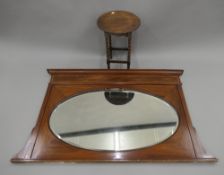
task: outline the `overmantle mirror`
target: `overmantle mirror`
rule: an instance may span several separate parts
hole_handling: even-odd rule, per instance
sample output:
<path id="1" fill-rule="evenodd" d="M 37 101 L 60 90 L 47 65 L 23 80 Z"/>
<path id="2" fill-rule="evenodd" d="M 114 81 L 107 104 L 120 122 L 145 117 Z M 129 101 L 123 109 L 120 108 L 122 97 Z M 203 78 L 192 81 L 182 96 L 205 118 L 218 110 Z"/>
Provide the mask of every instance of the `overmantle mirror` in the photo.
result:
<path id="1" fill-rule="evenodd" d="M 36 125 L 32 131 L 31 135 L 23 149 L 17 155 L 10 160 L 13 162 L 30 162 L 59 161 L 90 162 L 118 162 L 177 161 L 186 162 L 197 161 L 201 162 L 216 161 L 216 158 L 206 153 L 198 138 L 195 130 L 192 125 L 182 90 L 182 84 L 179 77 L 184 72 L 181 70 L 96 70 L 54 69 L 50 69 L 51 79 Z"/>

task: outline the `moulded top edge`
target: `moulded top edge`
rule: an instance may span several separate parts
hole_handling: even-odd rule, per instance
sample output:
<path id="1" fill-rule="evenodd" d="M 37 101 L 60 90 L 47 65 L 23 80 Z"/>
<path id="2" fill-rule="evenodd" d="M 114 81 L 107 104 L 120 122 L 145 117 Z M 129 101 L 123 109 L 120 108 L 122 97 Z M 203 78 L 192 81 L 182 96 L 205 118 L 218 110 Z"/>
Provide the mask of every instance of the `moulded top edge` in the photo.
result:
<path id="1" fill-rule="evenodd" d="M 107 69 L 47 69 L 47 70 L 50 75 L 61 74 L 65 74 L 82 73 L 100 73 L 104 72 L 106 74 L 114 74 L 118 73 L 118 74 L 122 73 L 129 74 L 135 73 L 133 74 L 148 74 L 163 75 L 175 75 L 179 76 L 183 74 L 184 70 L 180 69 L 127 69 Z"/>

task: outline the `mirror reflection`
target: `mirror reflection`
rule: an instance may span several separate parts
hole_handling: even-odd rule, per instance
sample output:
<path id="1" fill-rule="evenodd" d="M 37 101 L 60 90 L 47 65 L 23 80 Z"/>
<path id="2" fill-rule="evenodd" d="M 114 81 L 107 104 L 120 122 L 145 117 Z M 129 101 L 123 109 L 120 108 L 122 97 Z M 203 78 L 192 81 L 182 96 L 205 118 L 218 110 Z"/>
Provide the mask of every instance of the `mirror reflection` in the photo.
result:
<path id="1" fill-rule="evenodd" d="M 50 120 L 50 128 L 56 136 L 65 142 L 74 146 L 94 150 L 121 151 L 143 148 L 157 144 L 165 140 L 174 134 L 178 126 L 178 116 L 173 107 L 163 100 L 154 96 L 140 92 L 131 90 L 113 89 L 109 89 L 107 90 L 90 92 L 73 97 L 69 99 L 57 106 L 51 115 Z"/>

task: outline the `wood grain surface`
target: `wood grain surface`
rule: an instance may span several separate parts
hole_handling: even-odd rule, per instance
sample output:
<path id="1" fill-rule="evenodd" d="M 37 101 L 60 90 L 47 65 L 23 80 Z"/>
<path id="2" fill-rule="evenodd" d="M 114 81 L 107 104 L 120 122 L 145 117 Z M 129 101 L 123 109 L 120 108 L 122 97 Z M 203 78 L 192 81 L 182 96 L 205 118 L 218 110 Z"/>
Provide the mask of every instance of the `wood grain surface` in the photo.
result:
<path id="1" fill-rule="evenodd" d="M 29 162 L 44 162 L 48 161 L 71 162 L 215 162 L 216 158 L 206 153 L 206 152 L 199 140 L 191 121 L 185 100 L 180 79 L 183 72 L 182 70 L 117 70 L 85 69 L 52 69 L 48 70 L 51 78 L 41 110 L 36 124 L 24 148 L 10 160 L 14 163 Z M 177 112 L 179 117 L 179 125 L 174 135 L 162 142 L 156 145 L 144 148 L 128 151 L 96 151 L 84 149 L 70 145 L 57 138 L 50 129 L 49 124 L 49 120 L 52 112 L 57 106 L 59 104 L 75 95 L 86 92 L 105 89 L 107 88 L 123 88 L 151 94 L 164 100 L 173 106 Z"/>

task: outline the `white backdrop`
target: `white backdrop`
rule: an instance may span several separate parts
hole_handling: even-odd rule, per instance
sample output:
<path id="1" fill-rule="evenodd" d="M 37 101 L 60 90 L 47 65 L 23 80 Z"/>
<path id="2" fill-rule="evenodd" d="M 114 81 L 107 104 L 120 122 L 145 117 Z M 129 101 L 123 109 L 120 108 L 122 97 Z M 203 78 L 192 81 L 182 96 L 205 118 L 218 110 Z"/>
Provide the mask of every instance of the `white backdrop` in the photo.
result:
<path id="1" fill-rule="evenodd" d="M 212 174 L 223 175 L 224 169 L 224 147 L 223 130 L 224 118 L 223 114 L 224 84 L 224 19 L 224 0 L 218 0 L 110 0 L 30 0 L 0 0 L 0 110 L 0 135 L 1 139 L 0 146 L 0 174 L 5 175 L 52 174 L 57 175 L 61 174 L 96 175 L 144 175 L 155 174 L 160 175 L 165 174 L 180 175 L 199 174 L 208 175 Z M 178 163 L 110 164 L 74 164 L 68 163 L 64 164 L 56 163 L 34 164 L 11 164 L 9 160 L 25 143 L 31 130 L 35 123 L 41 106 L 48 82 L 50 78 L 46 71 L 47 68 L 106 68 L 104 41 L 103 34 L 96 26 L 96 21 L 100 13 L 114 9 L 122 9 L 131 11 L 137 14 L 142 20 L 142 25 L 134 34 L 132 58 L 132 68 L 160 68 L 181 69 L 185 70 L 182 80 L 186 98 L 192 120 L 204 145 L 208 151 L 218 157 L 219 162 L 214 164 L 202 163 L 198 164 L 192 163 Z"/>

